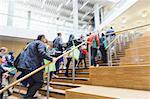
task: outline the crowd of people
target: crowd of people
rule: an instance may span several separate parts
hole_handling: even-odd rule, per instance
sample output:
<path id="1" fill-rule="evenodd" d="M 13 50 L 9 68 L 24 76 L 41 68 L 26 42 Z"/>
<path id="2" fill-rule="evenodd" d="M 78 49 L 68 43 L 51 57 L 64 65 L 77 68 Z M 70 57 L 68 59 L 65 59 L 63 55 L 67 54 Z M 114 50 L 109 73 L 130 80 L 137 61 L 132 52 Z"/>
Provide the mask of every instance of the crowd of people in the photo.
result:
<path id="1" fill-rule="evenodd" d="M 0 89 L 9 84 L 11 81 L 12 80 L 11 77 L 15 75 L 15 74 L 14 70 L 13 72 L 6 73 L 6 72 L 11 70 L 15 68 L 13 64 L 14 60 L 15 59 L 13 54 L 15 53 L 12 51 L 8 52 L 8 49 L 5 47 L 1 47 L 0 50 Z M 0 99 L 2 99 L 3 94 L 0 94 Z M 8 89 L 7 94 L 10 94 L 10 92 Z"/>
<path id="2" fill-rule="evenodd" d="M 16 77 L 16 79 L 19 79 L 37 69 L 45 64 L 49 62 L 56 62 L 51 64 L 42 71 L 41 71 L 37 73 L 25 80 L 21 82 L 24 87 L 28 87 L 27 93 L 24 97 L 24 99 L 32 99 L 36 93 L 38 89 L 42 87 L 44 79 L 43 76 L 44 75 L 50 74 L 50 79 L 53 77 L 58 77 L 57 73 L 61 72 L 61 68 L 65 68 L 67 70 L 66 71 L 63 76 L 69 77 L 69 72 L 68 72 L 70 65 L 71 67 L 70 62 L 74 60 L 76 69 L 77 68 L 79 68 L 83 60 L 84 66 L 86 69 L 87 67 L 86 59 L 88 56 L 90 52 L 91 54 L 91 63 L 92 67 L 97 65 L 96 59 L 97 57 L 97 53 L 100 52 L 101 54 L 101 58 L 103 61 L 103 63 L 107 63 L 107 50 L 106 52 L 107 41 L 108 34 L 114 32 L 111 27 L 111 29 L 106 32 L 107 35 L 104 35 L 104 33 L 101 33 L 101 35 L 94 33 L 90 33 L 85 36 L 81 35 L 80 38 L 76 38 L 73 34 L 70 35 L 67 43 L 65 45 L 63 42 L 62 33 L 57 33 L 57 37 L 54 39 L 52 43 L 47 40 L 45 36 L 46 35 L 39 35 L 36 40 L 34 40 L 31 42 L 27 43 L 27 44 L 20 54 L 19 54 L 15 60 L 13 53 L 15 52 L 11 51 L 9 53 L 6 47 L 1 47 L 0 50 L 0 80 L 1 84 L 0 85 L 0 89 L 2 89 L 5 85 L 4 83 L 4 86 L 2 82 L 2 78 L 6 78 L 9 81 L 10 76 L 14 76 L 16 72 L 8 72 L 12 70 L 11 69 L 15 68 L 19 71 L 21 72 L 19 76 Z M 85 41 L 86 39 L 88 44 L 84 44 L 78 48 L 76 48 L 76 52 L 74 51 L 75 54 L 71 55 L 73 53 L 71 52 L 57 60 L 55 59 L 59 56 Z M 1 98 L 3 94 L 1 94 L 0 99 Z M 115 36 L 113 35 L 111 34 L 111 36 Z M 47 70 L 48 68 L 49 67 L 49 70 Z"/>

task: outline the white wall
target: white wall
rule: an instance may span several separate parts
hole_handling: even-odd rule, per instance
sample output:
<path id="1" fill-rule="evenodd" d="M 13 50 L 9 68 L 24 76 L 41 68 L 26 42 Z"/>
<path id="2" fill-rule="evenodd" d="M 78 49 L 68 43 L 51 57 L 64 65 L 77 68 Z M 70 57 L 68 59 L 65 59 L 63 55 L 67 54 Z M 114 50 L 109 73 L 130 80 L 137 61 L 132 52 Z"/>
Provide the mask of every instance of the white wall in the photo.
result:
<path id="1" fill-rule="evenodd" d="M 53 31 L 47 31 L 45 32 L 41 31 L 37 31 L 26 29 L 17 28 L 5 26 L 0 26 L 0 35 L 6 36 L 17 37 L 31 39 L 36 39 L 37 37 L 37 35 L 42 34 L 44 34 L 47 38 L 49 41 L 53 41 L 54 39 L 57 35 L 58 34 Z M 68 41 L 69 34 L 63 33 L 63 40 L 64 42 Z"/>

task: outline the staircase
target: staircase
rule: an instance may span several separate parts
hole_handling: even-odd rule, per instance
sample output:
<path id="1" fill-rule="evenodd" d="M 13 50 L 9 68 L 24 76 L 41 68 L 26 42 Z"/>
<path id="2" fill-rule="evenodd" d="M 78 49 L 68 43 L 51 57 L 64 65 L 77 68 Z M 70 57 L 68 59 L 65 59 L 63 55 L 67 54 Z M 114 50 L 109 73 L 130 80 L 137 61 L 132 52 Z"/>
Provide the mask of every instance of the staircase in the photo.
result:
<path id="1" fill-rule="evenodd" d="M 61 99 L 65 99 L 65 94 L 66 90 L 74 88 L 78 88 L 85 85 L 90 85 L 89 78 L 89 68 L 82 68 L 84 67 L 80 65 L 79 67 L 81 68 L 76 68 L 75 79 L 75 81 L 72 80 L 72 69 L 69 69 L 69 77 L 65 77 L 64 74 L 66 70 L 67 69 L 61 69 L 61 73 L 58 74 L 59 77 L 57 78 L 53 78 L 51 82 L 50 81 L 50 86 L 55 89 L 50 90 L 50 99 L 52 98 Z M 117 56 L 116 59 L 113 55 L 113 66 L 119 66 L 120 60 L 120 58 L 124 56 L 125 54 L 125 50 L 123 50 L 117 53 L 118 58 Z M 20 97 L 18 94 L 21 93 L 22 95 L 25 94 L 27 89 L 23 87 L 21 87 L 21 90 L 23 91 L 16 91 L 14 90 L 13 96 Z M 42 97 L 46 98 L 46 94 L 47 90 L 46 87 L 45 87 L 41 89 L 40 88 L 39 92 L 42 96 Z M 96 62 L 100 65 L 98 66 L 108 66 L 108 64 L 106 63 L 102 63 L 101 59 Z M 20 85 L 18 85 L 14 87 L 15 89 L 19 90 Z M 87 66 L 89 65 L 89 61 L 87 57 L 86 62 L 87 60 Z M 45 80 L 44 87 L 47 84 Z"/>
<path id="2" fill-rule="evenodd" d="M 104 67 L 91 67 L 89 71 L 90 77 L 89 75 L 90 79 L 89 81 L 90 85 L 94 85 L 95 86 L 89 86 L 89 85 L 78 87 L 80 88 L 69 89 L 66 91 L 67 95 L 66 94 L 66 99 L 77 99 L 80 97 L 82 97 L 82 99 L 150 99 L 150 74 L 149 76 L 150 68 L 150 46 L 149 48 L 150 40 L 147 38 L 150 38 L 150 36 L 144 36 L 137 39 L 129 44 L 129 48 L 125 49 L 125 51 L 120 53 L 122 54 L 123 52 L 123 56 L 119 57 L 121 59 L 117 59 L 120 61 L 119 66 L 114 66 L 108 67 L 110 66 Z"/>
<path id="3" fill-rule="evenodd" d="M 69 76 L 71 77 L 65 77 L 64 75 L 65 69 L 60 70 L 62 71 L 62 72 L 58 74 L 59 78 L 53 78 L 51 82 L 50 81 L 50 86 L 54 88 L 49 91 L 50 93 L 49 99 L 66 99 L 78 99 L 116 99 L 143 99 L 139 98 L 143 96 L 144 98 L 145 99 L 150 99 L 150 91 L 149 93 L 150 88 L 146 86 L 150 86 L 150 76 L 149 74 L 150 70 L 149 65 L 150 67 L 150 51 L 149 53 L 150 47 L 146 45 L 148 45 L 150 41 L 145 38 L 150 38 L 150 36 L 148 37 L 143 37 L 139 38 L 134 42 L 127 43 L 127 46 L 124 47 L 122 51 L 118 51 L 117 53 L 117 57 L 113 56 L 113 67 L 109 67 L 106 63 L 102 63 L 102 61 L 98 60 L 99 67 L 84 68 L 80 66 L 81 67 L 76 69 L 75 81 L 72 80 L 72 69 L 69 69 Z M 20 97 L 19 93 L 22 94 L 26 94 L 26 88 L 22 87 L 19 86 L 21 85 L 16 85 L 15 87 L 14 85 L 14 90 L 13 95 L 8 98 L 9 99 L 11 98 L 16 99 L 20 99 Z M 45 86 L 39 90 L 40 95 L 41 93 L 40 99 L 46 99 L 46 94 L 47 90 Z M 134 61 L 135 59 L 135 50 L 138 50 L 138 60 Z M 140 81 L 145 81 L 145 80 L 149 82 L 144 82 L 140 83 Z M 43 85 L 46 86 L 46 80 Z M 21 88 L 20 92 L 19 92 L 19 88 Z M 140 96 L 138 98 L 135 96 Z M 86 61 L 88 62 L 88 58 Z M 131 90 L 129 89 L 127 88 L 131 88 Z M 129 91 L 130 93 L 126 92 Z M 117 94 L 120 93 L 121 91 L 121 94 Z M 139 93 L 140 95 L 136 94 Z M 106 66 L 108 67 L 103 67 Z M 95 86 L 90 86 L 93 85 Z M 124 98 L 127 97 L 129 98 Z"/>

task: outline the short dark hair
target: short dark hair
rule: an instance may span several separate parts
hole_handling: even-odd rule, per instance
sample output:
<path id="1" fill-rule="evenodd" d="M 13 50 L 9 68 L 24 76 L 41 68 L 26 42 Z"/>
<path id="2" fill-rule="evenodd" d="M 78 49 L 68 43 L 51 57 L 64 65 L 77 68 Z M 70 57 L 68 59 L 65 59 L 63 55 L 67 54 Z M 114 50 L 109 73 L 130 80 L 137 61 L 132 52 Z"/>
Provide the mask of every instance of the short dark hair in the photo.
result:
<path id="1" fill-rule="evenodd" d="M 44 36 L 45 39 L 45 35 L 41 34 L 43 35 L 38 35 L 37 40 L 41 40 Z"/>
<path id="2" fill-rule="evenodd" d="M 56 34 L 59 36 L 62 34 L 60 32 Z"/>

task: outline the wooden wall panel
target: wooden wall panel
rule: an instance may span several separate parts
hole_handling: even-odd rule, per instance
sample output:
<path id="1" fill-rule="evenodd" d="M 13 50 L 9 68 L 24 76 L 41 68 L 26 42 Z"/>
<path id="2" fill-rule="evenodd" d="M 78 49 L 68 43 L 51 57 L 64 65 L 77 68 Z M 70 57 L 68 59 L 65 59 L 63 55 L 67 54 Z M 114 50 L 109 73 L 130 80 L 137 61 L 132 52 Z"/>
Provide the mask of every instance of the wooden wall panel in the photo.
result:
<path id="1" fill-rule="evenodd" d="M 125 52 L 125 56 L 134 56 L 139 55 L 137 56 L 142 55 L 149 55 L 150 53 L 150 45 L 149 47 L 145 47 L 137 48 L 131 48 L 126 50 Z"/>
<path id="2" fill-rule="evenodd" d="M 129 47 L 132 48 L 143 47 L 146 46 L 144 47 L 149 46 L 150 46 L 150 41 L 148 42 L 134 42 L 130 43 Z"/>
<path id="3" fill-rule="evenodd" d="M 7 47 L 9 52 L 10 51 L 12 50 L 15 51 L 15 56 L 19 54 L 17 53 L 20 53 L 23 48 L 25 47 L 26 43 L 26 42 L 13 41 L 9 40 L 10 41 L 6 40 L 0 40 L 0 47 Z"/>
<path id="4" fill-rule="evenodd" d="M 150 36 L 145 36 L 141 37 L 135 40 L 138 42 L 149 42 L 150 40 Z"/>
<path id="5" fill-rule="evenodd" d="M 90 83 L 93 85 L 105 86 L 118 87 L 126 88 L 137 89 L 146 90 L 150 90 L 150 66 L 141 66 L 127 67 L 123 67 L 119 66 L 121 67 L 91 67 L 89 71 L 90 71 Z"/>
<path id="6" fill-rule="evenodd" d="M 136 57 L 137 56 L 127 57 L 121 57 L 120 60 L 120 65 L 129 64 L 150 64 L 150 54 L 148 55 L 142 56 L 144 55 L 140 56 Z"/>

